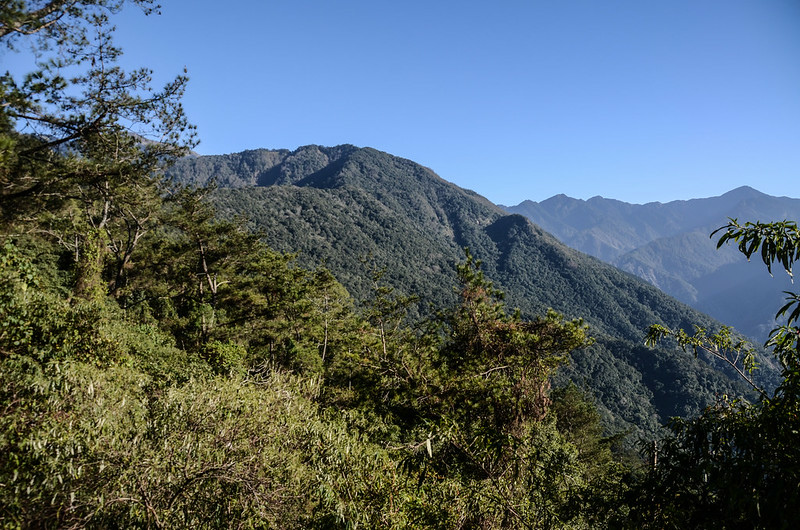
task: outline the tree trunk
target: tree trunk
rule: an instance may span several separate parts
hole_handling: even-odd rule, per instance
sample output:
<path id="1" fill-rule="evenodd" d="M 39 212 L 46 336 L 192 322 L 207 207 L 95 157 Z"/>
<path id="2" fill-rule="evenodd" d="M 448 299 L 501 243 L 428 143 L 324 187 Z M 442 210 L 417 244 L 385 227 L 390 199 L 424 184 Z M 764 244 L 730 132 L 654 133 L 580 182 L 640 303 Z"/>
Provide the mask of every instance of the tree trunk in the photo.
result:
<path id="1" fill-rule="evenodd" d="M 106 294 L 106 288 L 102 278 L 104 255 L 105 250 L 100 230 L 91 228 L 82 236 L 77 253 L 75 267 L 75 279 L 74 294 L 75 298 L 90 301 L 100 301 Z"/>

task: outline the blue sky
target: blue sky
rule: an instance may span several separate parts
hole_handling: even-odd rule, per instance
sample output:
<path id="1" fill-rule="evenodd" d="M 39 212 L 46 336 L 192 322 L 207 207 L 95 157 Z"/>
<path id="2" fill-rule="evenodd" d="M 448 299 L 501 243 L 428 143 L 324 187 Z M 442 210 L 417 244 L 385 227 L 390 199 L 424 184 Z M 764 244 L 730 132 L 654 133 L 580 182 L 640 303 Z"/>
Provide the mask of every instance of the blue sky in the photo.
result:
<path id="1" fill-rule="evenodd" d="M 162 15 L 146 17 L 130 6 L 115 19 L 126 65 L 153 67 L 157 79 L 165 80 L 187 68 L 191 79 L 184 105 L 200 136 L 200 154 L 222 154 L 254 148 L 295 148 L 305 144 L 370 146 L 425 164 L 444 178 L 505 205 L 516 204 L 525 199 L 542 200 L 559 193 L 585 199 L 597 195 L 637 203 L 713 196 L 745 184 L 774 195 L 800 196 L 800 6 L 796 0 L 542 1 L 340 1 L 292 0 L 258 1 L 163 0 Z M 11 63 L 16 59 L 4 53 L 0 60 Z"/>

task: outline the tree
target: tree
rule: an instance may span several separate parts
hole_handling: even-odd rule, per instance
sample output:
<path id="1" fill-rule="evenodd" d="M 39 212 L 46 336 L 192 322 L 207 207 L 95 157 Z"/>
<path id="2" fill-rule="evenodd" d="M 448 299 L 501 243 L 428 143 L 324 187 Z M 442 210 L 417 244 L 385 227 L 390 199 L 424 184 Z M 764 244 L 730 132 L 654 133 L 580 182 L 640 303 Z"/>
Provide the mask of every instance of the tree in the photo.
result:
<path id="1" fill-rule="evenodd" d="M 586 327 L 581 320 L 568 321 L 553 311 L 531 321 L 522 320 L 518 310 L 508 314 L 502 302 L 503 293 L 484 277 L 478 262 L 467 251 L 466 262 L 457 266 L 461 302 L 453 310 L 440 312 L 438 355 L 434 361 L 435 376 L 423 391 L 426 395 L 417 399 L 424 407 L 420 412 L 420 424 L 427 426 L 428 434 L 416 447 L 425 447 L 409 465 L 420 465 L 422 477 L 430 476 L 433 484 L 444 478 L 458 482 L 464 494 L 447 502 L 464 503 L 470 507 L 461 514 L 463 526 L 524 528 L 555 527 L 587 514 L 569 510 L 570 503 L 584 486 L 585 475 L 574 446 L 560 435 L 550 408 L 550 379 L 557 367 L 567 362 L 569 352 L 591 344 Z"/>
<path id="2" fill-rule="evenodd" d="M 126 0 L 35 0 L 31 1 L 19 0 L 8 0 L 0 8 L 0 37 L 10 46 L 17 37 L 37 35 L 42 37 L 45 47 L 50 40 L 58 44 L 70 44 L 79 43 L 85 36 L 85 28 L 81 25 L 101 9 L 112 11 L 120 9 Z M 155 5 L 152 0 L 127 0 L 143 7 L 147 13 L 157 10 L 159 6 Z"/>
<path id="3" fill-rule="evenodd" d="M 456 268 L 460 282 L 461 303 L 453 313 L 443 316 L 449 339 L 445 345 L 442 357 L 445 368 L 459 384 L 452 389 L 454 401 L 476 401 L 469 422 L 491 426 L 506 435 L 519 436 L 532 421 L 540 421 L 547 413 L 549 406 L 549 378 L 557 367 L 566 362 L 571 351 L 588 346 L 591 342 L 587 335 L 587 328 L 581 320 L 568 321 L 553 311 L 532 321 L 523 320 L 518 311 L 507 314 L 502 302 L 503 294 L 486 279 L 480 269 L 480 263 L 467 253 L 467 261 Z"/>
<path id="4" fill-rule="evenodd" d="M 792 528 L 800 516 L 800 349 L 800 299 L 796 293 L 787 292 L 787 303 L 777 311 L 776 318 L 785 317 L 785 323 L 772 331 L 765 346 L 771 348 L 781 367 L 782 382 L 771 395 L 762 390 L 755 403 L 724 398 L 697 418 L 689 420 L 672 420 L 672 436 L 662 441 L 652 461 L 657 462 L 636 491 L 630 524 L 656 528 L 707 527 L 728 528 Z M 739 249 L 748 259 L 758 254 L 770 273 L 776 264 L 791 276 L 793 264 L 800 256 L 800 235 L 795 222 L 751 223 L 740 224 L 735 218 L 728 223 L 713 233 L 711 237 L 721 232 L 717 247 L 730 242 L 738 243 Z M 735 359 L 737 345 L 700 334 L 693 337 L 663 328 L 651 333 L 651 340 L 673 335 L 682 344 L 718 352 L 729 359 Z"/>
<path id="5" fill-rule="evenodd" d="M 150 69 L 125 72 L 117 63 L 122 51 L 113 44 L 113 29 L 107 15 L 120 9 L 126 0 L 58 0 L 27 2 L 20 0 L 5 3 L 0 12 L 0 41 L 10 47 L 19 46 L 23 38 L 37 58 L 32 71 L 21 77 L 7 73 L 0 78 L 0 145 L 4 146 L 0 167 L 0 206 L 8 232 L 36 232 L 48 234 L 74 256 L 75 295 L 92 300 L 120 288 L 136 248 L 151 227 L 159 211 L 163 184 L 157 173 L 194 145 L 194 133 L 180 103 L 187 81 L 185 74 L 177 77 L 159 90 L 153 89 Z M 157 7 L 149 0 L 130 0 L 150 13 Z"/>

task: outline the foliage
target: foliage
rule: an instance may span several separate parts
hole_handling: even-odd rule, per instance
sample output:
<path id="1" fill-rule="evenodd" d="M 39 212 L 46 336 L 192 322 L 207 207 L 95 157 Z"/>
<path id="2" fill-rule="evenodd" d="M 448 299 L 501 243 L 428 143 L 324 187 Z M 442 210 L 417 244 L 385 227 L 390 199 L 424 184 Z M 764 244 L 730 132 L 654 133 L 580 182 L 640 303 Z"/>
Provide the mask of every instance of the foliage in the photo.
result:
<path id="1" fill-rule="evenodd" d="M 46 49 L 50 44 L 64 45 L 68 44 L 77 45 L 86 44 L 87 36 L 87 28 L 83 25 L 104 11 L 113 12 L 121 8 L 126 0 L 53 0 L 39 1 L 12 0 L 4 3 L 0 15 L 0 38 L 5 40 L 10 47 L 15 40 L 25 36 L 40 36 L 39 44 Z M 159 7 L 150 0 L 131 0 L 131 2 L 140 5 L 148 14 Z"/>
<path id="2" fill-rule="evenodd" d="M 696 325 L 694 334 L 690 335 L 682 329 L 672 330 L 664 326 L 655 324 L 649 328 L 645 343 L 649 346 L 655 346 L 663 339 L 667 337 L 674 339 L 683 350 L 691 349 L 696 357 L 700 351 L 727 364 L 735 370 L 737 374 L 762 396 L 766 398 L 766 392 L 756 384 L 752 377 L 752 373 L 757 367 L 754 348 L 745 340 L 734 336 L 730 327 L 724 326 L 716 333 L 709 335 L 707 330 Z"/>
<path id="3" fill-rule="evenodd" d="M 771 223 L 758 223 L 746 222 L 743 226 L 735 219 L 730 219 L 729 224 L 716 230 L 712 235 L 724 230 L 717 243 L 717 249 L 730 241 L 738 242 L 739 251 L 749 259 L 755 253 L 759 253 L 769 273 L 772 274 L 772 266 L 776 262 L 783 267 L 786 273 L 791 277 L 793 262 L 800 257 L 800 235 L 795 222 L 787 221 Z"/>
<path id="4" fill-rule="evenodd" d="M 255 381 L 223 377 L 202 378 L 153 392 L 150 379 L 143 373 L 119 365 L 103 371 L 86 364 L 70 362 L 42 366 L 31 376 L 29 367 L 6 360 L 3 367 L 5 413 L 1 424 L 5 457 L 0 473 L 4 484 L 2 520 L 13 525 L 48 527 L 200 527 L 301 528 L 336 512 L 338 501 L 369 485 L 371 464 L 358 464 L 360 458 L 378 458 L 377 465 L 390 465 L 384 453 L 343 430 L 339 424 L 321 418 L 304 390 L 308 383 L 276 373 Z M 339 515 L 344 520 L 366 519 L 352 508 Z M 366 497 L 357 501 L 360 508 L 368 506 Z"/>
<path id="5" fill-rule="evenodd" d="M 162 180 L 150 177 L 194 145 L 193 130 L 187 121 L 180 100 L 188 80 L 180 75 L 159 91 L 151 87 L 151 73 L 147 68 L 125 73 L 116 63 L 122 51 L 113 45 L 113 31 L 108 16 L 122 7 L 124 0 L 93 0 L 32 2 L 17 1 L 3 4 L 0 38 L 8 46 L 29 35 L 36 62 L 33 70 L 22 77 L 6 74 L 0 78 L 0 142 L 4 147 L 0 168 L 0 207 L 8 231 L 34 230 L 48 235 L 72 255 L 76 296 L 95 301 L 123 286 L 134 251 L 158 217 Z M 149 0 L 134 0 L 147 11 L 155 9 Z"/>
<path id="6" fill-rule="evenodd" d="M 789 292 L 789 302 L 779 310 L 779 316 L 788 314 L 786 324 L 775 329 L 767 343 L 780 363 L 783 380 L 770 397 L 764 390 L 755 404 L 723 398 L 697 418 L 690 420 L 675 419 L 670 426 L 673 432 L 652 455 L 655 464 L 636 492 L 632 524 L 656 528 L 705 527 L 791 528 L 798 518 L 799 444 L 800 380 L 798 369 L 800 361 L 797 296 Z M 769 272 L 776 263 L 791 275 L 799 243 L 795 224 L 790 222 L 740 224 L 732 218 L 720 237 L 719 245 L 735 240 L 747 258 L 759 252 Z M 706 336 L 702 331 L 694 336 L 659 328 L 651 333 L 651 337 L 675 336 L 682 344 L 708 351 L 736 350 L 740 345 L 731 343 L 729 336 Z M 722 353 L 730 363 L 736 358 Z"/>
<path id="7" fill-rule="evenodd" d="M 327 271 L 316 271 L 306 276 L 312 283 L 300 299 L 285 291 L 274 296 L 289 305 L 300 304 L 308 311 L 297 315 L 293 325 L 302 336 L 313 336 L 328 322 L 327 357 L 321 362 L 325 375 L 289 376 L 278 361 L 268 370 L 250 356 L 252 344 L 209 338 L 193 358 L 191 349 L 175 348 L 171 325 L 141 324 L 113 302 L 96 308 L 99 317 L 84 319 L 86 301 L 73 306 L 51 289 L 35 290 L 21 285 L 36 285 L 41 271 L 10 241 L 0 258 L 3 268 L 2 327 L 17 334 L 3 334 L 1 447 L 7 457 L 0 467 L 4 524 L 10 527 L 167 526 L 314 528 L 362 525 L 369 527 L 499 527 L 583 525 L 603 520 L 602 511 L 585 512 L 598 483 L 615 483 L 616 463 L 597 452 L 598 427 L 571 427 L 566 439 L 548 413 L 547 379 L 569 350 L 585 343 L 583 324 L 565 322 L 553 314 L 530 324 L 504 312 L 493 289 L 470 259 L 461 269 L 463 305 L 443 314 L 441 322 L 414 332 L 403 324 L 404 300 L 376 283 L 376 295 L 364 320 L 330 304 L 338 288 Z M 284 260 L 273 260 L 258 273 L 273 279 L 287 273 Z M 249 321 L 227 325 L 225 335 L 239 338 L 256 329 Z M 255 312 L 251 319 L 263 327 L 286 316 Z M 252 296 L 244 279 L 238 296 Z"/>
<path id="8" fill-rule="evenodd" d="M 379 410 L 384 418 L 396 418 L 402 428 L 396 442 L 410 450 L 403 460 L 406 471 L 418 475 L 419 485 L 427 495 L 434 495 L 446 510 L 436 518 L 425 518 L 429 526 L 456 527 L 557 527 L 568 524 L 584 525 L 590 517 L 583 503 L 577 501 L 603 477 L 614 482 L 614 466 L 609 454 L 605 462 L 593 461 L 594 469 L 584 460 L 584 447 L 576 448 L 562 436 L 549 412 L 549 379 L 556 367 L 565 361 L 567 353 L 588 343 L 585 326 L 580 321 L 566 322 L 554 312 L 534 321 L 524 322 L 517 313 L 507 315 L 500 300 L 502 296 L 483 275 L 478 263 L 468 252 L 466 262 L 458 267 L 461 303 L 455 309 L 443 311 L 416 340 L 407 336 L 399 344 L 394 337 L 379 341 L 374 360 L 361 367 L 362 381 L 372 403 L 384 403 Z M 382 315 L 396 318 L 403 303 L 393 303 L 390 290 L 378 289 L 379 299 L 370 307 L 383 309 L 374 314 L 377 322 L 387 322 Z M 586 432 L 587 438 L 599 437 L 599 431 Z"/>

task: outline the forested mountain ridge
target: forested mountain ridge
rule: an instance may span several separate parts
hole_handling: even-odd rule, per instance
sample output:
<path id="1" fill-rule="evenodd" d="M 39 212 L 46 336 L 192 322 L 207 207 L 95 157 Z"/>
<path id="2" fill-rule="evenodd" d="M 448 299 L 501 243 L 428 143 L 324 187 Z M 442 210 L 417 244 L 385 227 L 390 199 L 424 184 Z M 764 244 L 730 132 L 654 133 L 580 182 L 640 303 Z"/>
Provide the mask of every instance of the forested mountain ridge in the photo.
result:
<path id="1" fill-rule="evenodd" d="M 524 215 L 550 232 L 566 244 L 603 260 L 644 279 L 671 295 L 762 342 L 774 324 L 774 307 L 779 306 L 785 291 L 791 288 L 790 278 L 783 273 L 772 277 L 764 275 L 757 264 L 751 264 L 733 247 L 718 248 L 708 235 L 731 218 L 768 222 L 800 218 L 800 199 L 769 196 L 749 187 L 741 187 L 717 197 L 665 203 L 631 204 L 598 196 L 585 201 L 559 195 L 541 202 L 525 201 L 515 206 L 504 207 L 507 211 Z"/>
<path id="2" fill-rule="evenodd" d="M 280 251 L 299 252 L 299 262 L 309 267 L 324 263 L 357 299 L 364 299 L 370 290 L 369 267 L 385 268 L 384 280 L 404 293 L 424 295 L 424 303 L 447 304 L 453 301 L 454 264 L 460 260 L 465 246 L 483 263 L 483 271 L 506 293 L 507 303 L 529 318 L 552 308 L 572 318 L 585 318 L 598 342 L 590 349 L 576 354 L 574 364 L 565 372 L 595 395 L 610 426 L 617 429 L 635 428 L 650 432 L 673 415 L 691 415 L 712 402 L 716 393 L 739 393 L 742 388 L 705 362 L 679 351 L 645 349 L 642 345 L 645 332 L 653 322 L 689 329 L 695 324 L 714 329 L 717 324 L 638 279 L 565 246 L 521 216 L 510 215 L 477 194 L 448 183 L 420 165 L 370 148 L 304 146 L 292 152 L 261 150 L 223 156 L 188 158 L 179 161 L 169 174 L 177 181 L 202 184 L 214 178 L 219 188 L 212 199 L 223 214 L 243 216 L 252 228 L 260 231 L 269 245 Z"/>

